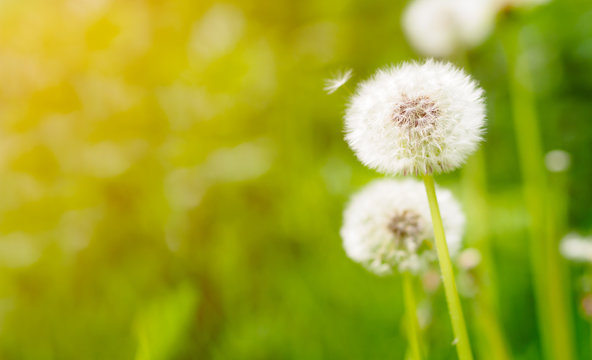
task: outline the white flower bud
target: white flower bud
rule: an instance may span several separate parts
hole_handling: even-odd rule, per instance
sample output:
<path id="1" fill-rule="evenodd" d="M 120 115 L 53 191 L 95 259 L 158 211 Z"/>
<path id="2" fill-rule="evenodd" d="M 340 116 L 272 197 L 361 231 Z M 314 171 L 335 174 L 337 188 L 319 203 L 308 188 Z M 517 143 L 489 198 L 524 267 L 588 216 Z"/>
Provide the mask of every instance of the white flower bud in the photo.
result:
<path id="1" fill-rule="evenodd" d="M 553 150 L 548 152 L 545 156 L 545 164 L 548 170 L 552 172 L 562 172 L 568 170 L 570 166 L 571 162 L 571 157 L 569 153 L 565 151 L 561 150 Z"/>

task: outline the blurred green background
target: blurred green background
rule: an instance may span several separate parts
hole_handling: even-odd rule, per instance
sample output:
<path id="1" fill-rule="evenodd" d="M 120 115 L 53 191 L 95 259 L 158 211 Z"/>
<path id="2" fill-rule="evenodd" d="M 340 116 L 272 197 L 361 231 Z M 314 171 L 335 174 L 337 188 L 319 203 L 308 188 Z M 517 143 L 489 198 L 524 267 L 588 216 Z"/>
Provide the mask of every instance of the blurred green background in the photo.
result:
<path id="1" fill-rule="evenodd" d="M 398 277 L 378 278 L 346 258 L 339 235 L 342 210 L 351 193 L 379 175 L 363 167 L 343 141 L 342 118 L 348 95 L 357 82 L 370 76 L 379 66 L 420 58 L 409 46 L 399 25 L 404 1 L 278 1 L 0 0 L 0 359 L 403 359 L 407 345 L 401 323 L 403 309 Z M 508 89 L 508 59 L 519 58 L 531 65 L 544 150 L 563 149 L 572 155 L 572 167 L 554 183 L 568 205 L 565 229 L 586 232 L 592 225 L 592 3 L 588 0 L 570 0 L 500 15 L 493 35 L 467 55 L 471 72 L 487 93 L 489 124 L 484 150 L 487 162 L 493 264 L 497 270 L 501 323 L 515 359 L 540 359 L 540 343 L 536 325 L 527 236 L 528 218 L 523 203 Z M 440 288 L 431 311 L 432 321 L 424 332 L 432 360 L 456 358 L 443 295 Z M 585 266 L 572 266 L 569 284 L 579 359 L 590 358 L 590 327 L 578 303 L 581 293 L 577 284 Z M 323 91 L 324 79 L 347 67 L 355 71 L 349 87 L 329 96 Z M 464 198 L 458 171 L 437 179 Z M 475 344 L 480 336 L 469 297 L 464 308 Z M 521 53 L 507 51 L 506 38 L 518 39 Z"/>

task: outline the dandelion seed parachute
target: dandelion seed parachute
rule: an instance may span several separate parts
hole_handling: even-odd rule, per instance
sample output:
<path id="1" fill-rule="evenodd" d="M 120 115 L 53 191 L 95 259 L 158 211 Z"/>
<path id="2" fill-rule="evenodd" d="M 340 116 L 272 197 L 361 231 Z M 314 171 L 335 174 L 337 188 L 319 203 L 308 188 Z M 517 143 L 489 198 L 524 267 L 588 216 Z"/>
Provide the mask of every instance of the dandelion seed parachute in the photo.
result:
<path id="1" fill-rule="evenodd" d="M 429 60 L 422 63 L 408 63 L 379 70 L 371 79 L 361 83 L 351 99 L 345 114 L 345 139 L 361 161 L 369 167 L 388 174 L 427 174 L 451 171 L 460 166 L 472 152 L 476 150 L 482 138 L 485 121 L 485 108 L 482 89 L 461 70 L 448 63 Z"/>
<path id="2" fill-rule="evenodd" d="M 412 179 L 402 180 L 383 179 L 374 181 L 353 196 L 345 211 L 341 234 L 345 251 L 351 259 L 363 265 L 369 270 L 379 275 L 385 275 L 397 271 L 410 271 L 416 273 L 424 269 L 429 262 L 435 259 L 435 248 L 433 244 L 433 232 L 428 201 L 422 183 Z M 450 191 L 439 188 L 438 194 L 448 241 L 450 253 L 455 254 L 460 250 L 465 220 L 462 210 Z"/>
<path id="3" fill-rule="evenodd" d="M 351 77 L 353 72 L 350 68 L 349 70 L 338 73 L 334 78 L 328 79 L 325 80 L 325 84 L 324 89 L 328 94 L 332 94 L 333 93 L 345 84 Z"/>

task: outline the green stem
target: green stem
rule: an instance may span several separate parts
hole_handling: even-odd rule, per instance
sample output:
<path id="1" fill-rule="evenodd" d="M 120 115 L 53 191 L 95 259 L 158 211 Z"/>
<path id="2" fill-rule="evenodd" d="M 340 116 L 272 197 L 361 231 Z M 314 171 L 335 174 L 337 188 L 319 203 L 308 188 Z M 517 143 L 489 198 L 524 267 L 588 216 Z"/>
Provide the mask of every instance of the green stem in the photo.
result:
<path id="1" fill-rule="evenodd" d="M 482 276 L 487 286 L 480 290 L 483 300 L 487 302 L 492 310 L 497 312 L 498 306 L 497 302 L 498 294 L 497 279 L 492 259 L 492 253 L 489 234 L 490 227 L 488 209 L 488 193 L 486 184 L 485 165 L 484 155 L 482 150 L 478 150 L 474 155 L 469 158 L 463 169 L 462 174 L 463 186 L 466 195 L 465 208 L 467 210 L 468 220 L 467 238 L 469 239 L 471 246 L 475 246 L 480 252 L 482 256 Z"/>
<path id="2" fill-rule="evenodd" d="M 481 267 L 485 276 L 485 281 L 489 286 L 480 290 L 491 305 L 497 308 L 497 284 L 492 263 L 491 248 L 489 238 L 489 232 L 490 226 L 488 212 L 488 195 L 486 187 L 485 164 L 484 155 L 482 150 L 478 150 L 474 155 L 469 158 L 462 171 L 463 188 L 465 191 L 465 209 L 467 210 L 468 220 L 467 238 L 469 239 L 471 245 L 479 249 L 483 258 Z"/>
<path id="3" fill-rule="evenodd" d="M 525 58 L 519 64 L 517 55 L 511 61 L 510 92 L 519 160 L 522 173 L 526 208 L 530 216 L 529 234 L 537 309 L 537 313 L 543 349 L 547 359 L 555 359 L 570 360 L 574 358 L 572 339 L 572 329 L 566 296 L 567 292 L 564 285 L 565 270 L 560 261 L 558 250 L 559 235 L 557 227 L 558 223 L 554 211 L 553 197 L 549 195 L 549 186 L 546 172 L 543 163 L 543 153 L 539 125 L 537 120 L 536 103 L 531 81 L 529 65 Z M 522 51 L 514 35 L 509 37 L 510 51 L 519 55 Z"/>
<path id="4" fill-rule="evenodd" d="M 406 271 L 402 273 L 403 281 L 403 287 L 405 306 L 406 310 L 407 330 L 411 359 L 416 360 L 421 360 L 420 340 L 419 325 L 418 327 L 416 304 L 412 281 L 412 274 Z"/>
<path id="5" fill-rule="evenodd" d="M 462 175 L 466 198 L 465 205 L 468 217 L 467 238 L 471 240 L 471 244 L 481 252 L 482 260 L 478 274 L 482 284 L 473 305 L 475 327 L 483 334 L 484 341 L 479 342 L 478 354 L 485 358 L 490 357 L 497 360 L 507 360 L 511 358 L 510 351 L 505 340 L 501 326 L 498 319 L 499 315 L 497 278 L 493 260 L 489 231 L 490 227 L 488 205 L 489 199 L 486 181 L 485 162 L 483 150 L 479 150 L 469 158 L 463 169 Z"/>
<path id="6" fill-rule="evenodd" d="M 457 290 L 452 264 L 449 254 L 444 229 L 436 196 L 434 180 L 432 175 L 424 175 L 423 178 L 430 208 L 439 263 L 442 274 L 443 281 L 448 308 L 456 343 L 457 352 L 460 360 L 472 360 L 473 358 L 459 296 Z"/>
<path id="7" fill-rule="evenodd" d="M 490 308 L 484 307 L 488 305 L 484 303 L 484 306 L 479 308 L 475 307 L 474 317 L 476 330 L 480 331 L 485 336 L 483 336 L 487 343 L 487 347 L 482 349 L 481 358 L 500 360 L 507 360 L 512 359 L 512 357 L 507 346 L 503 333 L 495 314 Z"/>

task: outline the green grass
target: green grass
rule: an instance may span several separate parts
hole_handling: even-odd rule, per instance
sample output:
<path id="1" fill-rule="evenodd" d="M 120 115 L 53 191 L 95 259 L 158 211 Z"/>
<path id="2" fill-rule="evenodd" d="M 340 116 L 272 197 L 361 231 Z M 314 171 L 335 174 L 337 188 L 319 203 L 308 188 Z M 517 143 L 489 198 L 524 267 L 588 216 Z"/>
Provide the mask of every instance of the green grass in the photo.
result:
<path id="1" fill-rule="evenodd" d="M 105 7 L 82 7 L 82 2 L 25 0 L 0 2 L 0 250 L 0 358 L 5 359 L 348 359 L 403 359 L 408 349 L 400 278 L 378 278 L 346 258 L 339 235 L 342 211 L 350 195 L 379 175 L 363 167 L 344 142 L 342 117 L 349 92 L 343 89 L 329 96 L 323 92 L 323 80 L 336 70 L 351 67 L 355 72 L 349 88 L 387 64 L 419 58 L 407 44 L 399 23 L 403 3 L 382 1 L 232 1 L 214 6 L 211 1 L 105 2 Z M 488 128 L 482 151 L 484 184 L 471 189 L 460 171 L 438 177 L 438 182 L 453 190 L 470 216 L 466 243 L 479 247 L 473 236 L 484 238 L 481 291 L 476 298 L 461 298 L 476 358 L 489 347 L 520 360 L 543 358 L 542 351 L 550 345 L 537 318 L 538 289 L 530 262 L 539 244 L 556 268 L 571 266 L 557 257 L 555 244 L 570 230 L 588 233 L 592 226 L 591 156 L 592 72 L 592 4 L 586 0 L 557 1 L 501 19 L 487 41 L 467 54 L 472 73 L 487 94 Z M 573 334 L 562 339 L 573 344 L 573 360 L 590 358 L 590 324 L 580 311 L 582 266 L 572 266 L 562 282 L 563 312 L 546 311 L 555 323 L 567 323 Z M 572 167 L 560 178 L 550 177 L 538 162 L 537 177 L 545 178 L 545 206 L 529 206 L 523 197 L 525 181 L 518 142 L 527 150 L 537 141 L 538 157 L 553 149 L 564 149 L 572 155 Z M 422 331 L 425 358 L 440 360 L 457 358 L 442 288 L 431 299 L 431 321 Z M 553 219 L 553 228 L 534 238 L 529 221 L 532 210 Z M 526 130 L 515 131 L 513 118 L 534 111 L 539 134 Z M 486 210 L 485 220 L 478 220 L 471 207 L 476 196 Z M 528 63 L 532 83 L 524 83 L 523 69 L 513 65 L 514 58 Z M 509 35 L 523 42 L 521 48 L 507 48 Z M 515 90 L 526 86 L 529 98 L 522 102 Z"/>

